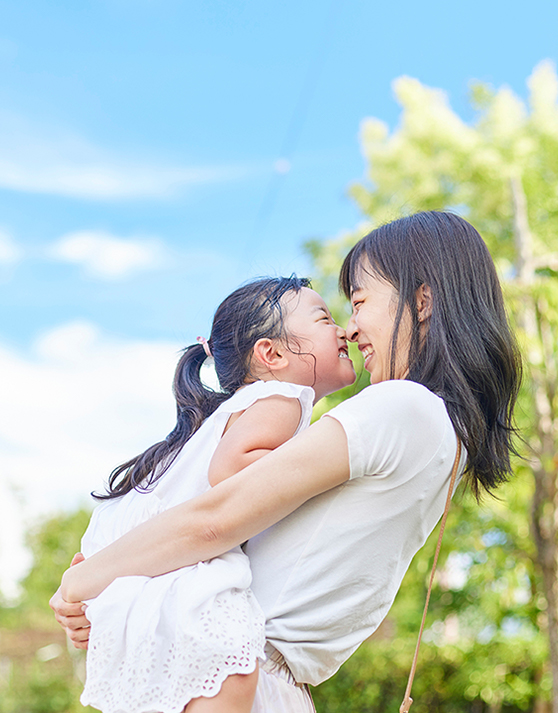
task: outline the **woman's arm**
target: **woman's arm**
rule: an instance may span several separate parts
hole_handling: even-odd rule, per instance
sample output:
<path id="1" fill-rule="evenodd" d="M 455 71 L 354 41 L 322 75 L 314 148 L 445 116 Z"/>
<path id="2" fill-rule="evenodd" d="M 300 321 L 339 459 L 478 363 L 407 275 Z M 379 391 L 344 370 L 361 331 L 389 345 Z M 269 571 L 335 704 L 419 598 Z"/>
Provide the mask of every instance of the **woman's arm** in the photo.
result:
<path id="1" fill-rule="evenodd" d="M 137 575 L 156 576 L 218 555 L 247 540 L 285 517 L 307 500 L 344 482 L 349 478 L 349 457 L 346 435 L 340 423 L 331 418 L 324 418 L 262 459 L 250 465 L 239 473 L 220 483 L 203 495 L 168 510 L 139 526 L 90 558 L 66 571 L 59 594 L 68 602 L 78 602 L 97 596 L 118 576 Z"/>

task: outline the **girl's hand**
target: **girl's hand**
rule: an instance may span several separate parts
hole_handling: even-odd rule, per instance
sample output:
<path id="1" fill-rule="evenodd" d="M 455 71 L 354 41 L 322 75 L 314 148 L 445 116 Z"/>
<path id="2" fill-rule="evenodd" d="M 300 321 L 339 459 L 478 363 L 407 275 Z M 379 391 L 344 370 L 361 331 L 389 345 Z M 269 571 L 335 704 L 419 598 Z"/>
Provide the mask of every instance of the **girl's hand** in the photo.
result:
<path id="1" fill-rule="evenodd" d="M 55 618 L 65 631 L 67 635 L 77 649 L 87 649 L 90 630 L 90 623 L 83 612 L 86 610 L 86 605 L 81 602 L 70 603 L 64 600 L 62 596 L 59 588 L 48 603 L 55 613 Z M 85 559 L 81 553 L 77 553 L 72 560 L 70 566 L 80 563 Z"/>

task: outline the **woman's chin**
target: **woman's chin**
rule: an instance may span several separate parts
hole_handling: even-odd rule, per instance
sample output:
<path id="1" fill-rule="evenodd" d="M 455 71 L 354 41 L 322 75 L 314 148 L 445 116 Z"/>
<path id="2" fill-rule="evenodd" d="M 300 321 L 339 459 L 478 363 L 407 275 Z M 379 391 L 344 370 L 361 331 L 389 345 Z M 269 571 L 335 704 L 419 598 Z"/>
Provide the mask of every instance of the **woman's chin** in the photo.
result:
<path id="1" fill-rule="evenodd" d="M 380 374 L 375 373 L 373 369 L 366 369 L 365 367 L 365 371 L 367 371 L 369 375 L 370 383 L 371 384 L 376 384 L 386 379 L 382 379 Z"/>

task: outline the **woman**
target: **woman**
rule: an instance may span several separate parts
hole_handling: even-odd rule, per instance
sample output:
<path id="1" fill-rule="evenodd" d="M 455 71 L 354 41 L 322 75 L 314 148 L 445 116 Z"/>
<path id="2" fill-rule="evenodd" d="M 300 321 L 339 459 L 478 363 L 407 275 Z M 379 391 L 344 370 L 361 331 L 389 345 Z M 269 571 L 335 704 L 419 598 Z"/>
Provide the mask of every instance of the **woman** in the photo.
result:
<path id="1" fill-rule="evenodd" d="M 155 576 L 217 555 L 245 541 L 253 572 L 252 588 L 267 617 L 268 662 L 262 667 L 254 711 L 312 711 L 311 698 L 299 684 L 317 684 L 329 677 L 377 627 L 389 609 L 411 559 L 432 531 L 442 512 L 459 438 L 464 446 L 460 466 L 475 494 L 494 488 L 509 476 L 513 409 L 520 378 L 520 360 L 505 314 L 500 286 L 488 250 L 474 227 L 453 213 L 419 213 L 378 228 L 358 242 L 344 261 L 339 284 L 354 306 L 346 334 L 361 349 L 372 385 L 337 407 L 309 429 L 201 497 L 178 506 L 137 528 L 92 558 L 68 570 L 51 604 L 75 643 L 87 641 L 87 624 L 78 602 L 96 595 L 118 576 L 141 574 Z"/>

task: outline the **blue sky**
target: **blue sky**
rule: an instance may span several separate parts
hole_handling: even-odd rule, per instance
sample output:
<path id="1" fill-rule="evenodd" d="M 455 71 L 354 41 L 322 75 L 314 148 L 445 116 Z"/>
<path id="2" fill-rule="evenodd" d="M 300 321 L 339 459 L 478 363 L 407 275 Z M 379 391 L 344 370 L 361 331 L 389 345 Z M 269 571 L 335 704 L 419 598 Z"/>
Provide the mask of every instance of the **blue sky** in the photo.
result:
<path id="1" fill-rule="evenodd" d="M 25 0 L 19 3 L 3 2 L 0 29 L 0 189 L 0 224 L 21 258 L 1 275 L 1 337 L 24 349 L 39 332 L 71 319 L 90 318 L 110 332 L 123 336 L 188 339 L 205 328 L 215 305 L 233 286 L 255 274 L 307 269 L 300 245 L 309 237 L 330 236 L 355 225 L 359 215 L 346 195 L 346 186 L 364 173 L 357 138 L 360 119 L 372 114 L 395 126 L 399 112 L 391 92 L 391 80 L 405 73 L 447 91 L 455 110 L 468 117 L 468 80 L 481 79 L 498 86 L 505 82 L 523 96 L 527 77 L 538 60 L 556 57 L 558 7 L 551 1 L 525 4 L 470 2 L 465 5 L 401 2 L 389 5 L 360 0 L 280 3 L 226 0 L 201 2 L 107 0 L 49 3 Z M 52 248 L 62 237 L 85 231 L 127 241 L 150 241 L 161 249 L 153 267 L 123 269 L 119 276 L 91 274 L 86 257 L 76 262 L 53 257 Z M 285 144 L 289 145 L 291 170 L 282 176 L 273 172 Z M 263 220 L 257 220 L 275 175 L 276 191 Z M 288 140 L 293 125 L 295 142 Z"/>
<path id="2" fill-rule="evenodd" d="M 359 0 L 261 1 L 94 0 L 2 2 L 0 29 L 0 356 L 2 413 L 0 417 L 1 487 L 28 518 L 44 510 L 76 504 L 115 464 L 169 431 L 173 418 L 168 386 L 177 350 L 208 330 L 216 304 L 239 283 L 255 275 L 309 271 L 301 244 L 309 238 L 332 237 L 355 226 L 361 218 L 345 193 L 350 182 L 362 179 L 364 167 L 358 144 L 359 122 L 373 115 L 396 127 L 399 110 L 390 89 L 393 79 L 406 74 L 447 92 L 453 108 L 469 121 L 468 88 L 472 78 L 510 87 L 524 98 L 527 78 L 538 61 L 558 58 L 558 5 L 550 0 L 525 3 L 471 1 L 465 4 L 403 1 L 390 4 Z"/>

